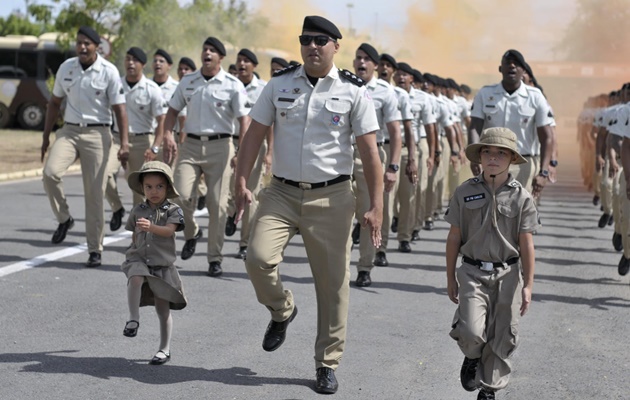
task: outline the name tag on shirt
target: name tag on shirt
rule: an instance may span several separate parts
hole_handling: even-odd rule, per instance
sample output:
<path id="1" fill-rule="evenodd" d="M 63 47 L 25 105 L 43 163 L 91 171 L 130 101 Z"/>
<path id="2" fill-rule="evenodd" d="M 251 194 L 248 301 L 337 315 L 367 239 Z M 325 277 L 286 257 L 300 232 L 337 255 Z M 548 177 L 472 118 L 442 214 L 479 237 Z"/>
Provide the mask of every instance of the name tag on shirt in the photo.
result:
<path id="1" fill-rule="evenodd" d="M 483 193 L 479 193 L 481 194 L 477 194 L 469 196 L 464 197 L 464 200 L 466 203 L 469 202 L 482 199 L 485 199 L 485 194 Z"/>
<path id="2" fill-rule="evenodd" d="M 278 101 L 283 102 L 288 102 L 292 103 L 296 100 L 292 98 L 279 97 L 278 100 Z"/>

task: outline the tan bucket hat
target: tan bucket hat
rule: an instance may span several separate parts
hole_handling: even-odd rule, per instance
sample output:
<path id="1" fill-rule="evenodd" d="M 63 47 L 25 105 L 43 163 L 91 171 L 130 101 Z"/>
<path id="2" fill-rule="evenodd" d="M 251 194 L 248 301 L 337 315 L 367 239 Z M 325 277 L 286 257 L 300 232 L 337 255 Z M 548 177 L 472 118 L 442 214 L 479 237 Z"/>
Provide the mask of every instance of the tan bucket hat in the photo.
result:
<path id="1" fill-rule="evenodd" d="M 147 173 L 161 173 L 165 175 L 169 183 L 169 186 L 167 190 L 167 198 L 175 198 L 179 197 L 179 193 L 175 190 L 173 182 L 173 174 L 171 168 L 165 163 L 158 161 L 151 161 L 143 164 L 138 171 L 131 172 L 127 178 L 128 184 L 131 190 L 143 196 L 144 196 L 143 187 L 140 179 L 142 174 Z"/>
<path id="2" fill-rule="evenodd" d="M 474 163 L 481 163 L 480 156 L 480 151 L 483 146 L 492 146 L 504 148 L 512 151 L 517 157 L 516 161 L 512 162 L 514 164 L 521 164 L 529 162 L 524 158 L 523 158 L 517 150 L 517 143 L 516 134 L 508 128 L 499 127 L 485 129 L 482 133 L 479 142 L 467 146 L 465 150 L 466 155 L 469 160 Z"/>

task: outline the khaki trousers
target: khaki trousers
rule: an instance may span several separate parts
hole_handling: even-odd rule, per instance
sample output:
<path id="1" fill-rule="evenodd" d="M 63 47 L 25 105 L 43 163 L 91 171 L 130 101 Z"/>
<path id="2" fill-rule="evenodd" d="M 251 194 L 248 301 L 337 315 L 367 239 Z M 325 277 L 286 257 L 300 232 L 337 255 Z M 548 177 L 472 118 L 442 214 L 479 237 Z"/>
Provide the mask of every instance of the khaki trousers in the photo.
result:
<path id="1" fill-rule="evenodd" d="M 445 172 L 445 164 L 448 164 L 450 157 L 450 149 L 448 142 L 444 136 L 439 137 L 442 154 L 440 156 L 440 161 L 439 165 L 434 166 L 433 173 L 429 175 L 427 189 L 428 193 L 426 199 L 425 221 L 431 221 L 433 217 L 433 213 L 437 211 L 441 206 L 442 201 L 440 196 L 444 194 L 439 192 L 441 183 L 442 185 Z M 448 156 L 445 162 L 445 154 Z"/>
<path id="2" fill-rule="evenodd" d="M 523 285 L 519 262 L 511 266 L 496 269 L 492 272 L 485 272 L 475 266 L 464 263 L 457 271 L 457 280 L 459 284 L 459 305 L 455 313 L 450 336 L 456 340 L 461 350 L 466 357 L 474 359 L 481 358 L 477 373 L 477 380 L 482 386 L 494 390 L 505 388 L 508 383 L 511 366 L 510 358 L 518 344 L 518 324 L 522 299 L 521 290 Z"/>
<path id="3" fill-rule="evenodd" d="M 271 185 L 260 192 L 260 204 L 252 228 L 247 258 L 245 264 L 259 302 L 268 308 L 274 321 L 283 321 L 289 318 L 295 307 L 291 290 L 284 290 L 278 266 L 283 258 L 283 251 L 298 228 L 302 236 L 313 276 L 317 301 L 317 334 L 315 346 L 315 360 L 316 368 L 322 367 L 337 368 L 345 345 L 349 295 L 350 234 L 355 204 L 350 181 L 312 190 L 302 190 L 272 179 Z"/>
<path id="4" fill-rule="evenodd" d="M 603 211 L 605 214 L 612 215 L 613 207 L 613 179 L 609 177 L 609 172 L 610 162 L 608 157 L 606 157 L 602 174 L 600 181 L 600 193 L 601 203 L 603 207 Z"/>
<path id="5" fill-rule="evenodd" d="M 451 148 L 445 136 L 441 136 L 441 145 L 442 149 L 441 160 L 438 174 L 436 178 L 437 180 L 435 194 L 435 200 L 433 212 L 442 213 L 445 191 L 448 184 L 447 180 L 449 177 L 450 158 Z"/>
<path id="6" fill-rule="evenodd" d="M 359 223 L 362 222 L 364 214 L 369 210 L 370 204 L 370 198 L 367 184 L 364 173 L 362 162 L 358 148 L 357 149 L 355 144 L 354 155 L 354 167 L 353 172 L 354 178 L 354 182 L 356 186 L 355 194 L 356 198 L 356 218 Z M 358 272 L 365 271 L 370 272 L 374 267 L 373 263 L 376 251 L 370 236 L 369 230 L 362 227 L 360 231 L 359 258 L 357 265 Z M 384 164 L 386 156 L 382 146 L 378 148 L 381 161 Z M 384 199 L 389 194 L 383 193 Z"/>
<path id="7" fill-rule="evenodd" d="M 184 142 L 180 147 L 180 153 L 174 173 L 174 183 L 180 196 L 178 201 L 184 212 L 185 225 L 184 234 L 186 240 L 193 238 L 199 228 L 194 218 L 194 211 L 196 207 L 196 197 L 197 183 L 202 173 L 208 190 L 206 200 L 209 220 L 207 234 L 208 239 L 207 254 L 208 262 L 222 262 L 223 257 L 221 253 L 224 241 L 224 234 L 227 211 L 227 202 L 229 191 L 229 177 L 230 171 L 229 162 L 234 154 L 234 148 L 229 138 L 207 141 L 186 138 Z"/>
<path id="8" fill-rule="evenodd" d="M 259 153 L 247 183 L 247 188 L 252 192 L 252 203 L 245 205 L 242 221 L 239 246 L 242 247 L 247 247 L 248 245 L 252 221 L 255 215 L 258 205 L 258 195 L 262 187 L 262 178 L 264 171 L 264 157 L 267 151 L 267 145 L 265 140 L 260 148 Z M 230 168 L 230 192 L 228 200 L 228 208 L 227 215 L 233 216 L 236 211 L 235 200 L 235 169 Z M 237 145 L 238 140 L 235 140 Z"/>
<path id="9" fill-rule="evenodd" d="M 416 189 L 416 185 L 413 185 L 405 175 L 399 184 L 398 193 L 399 210 L 398 217 L 398 226 L 397 239 L 399 242 L 406 241 L 410 241 L 415 221 Z M 416 146 L 411 149 L 407 147 L 403 147 L 401 151 L 401 163 L 406 166 L 409 156 L 409 151 L 412 151 L 414 159 L 418 161 L 418 151 Z"/>
<path id="10" fill-rule="evenodd" d="M 509 173 L 531 194 L 533 187 L 533 180 L 535 176 L 539 173 L 540 169 L 540 156 L 526 156 L 525 159 L 529 162 L 522 164 L 511 164 L 509 169 Z"/>
<path id="11" fill-rule="evenodd" d="M 406 179 L 405 171 L 406 165 L 406 158 L 404 161 L 401 156 L 400 172 L 399 173 L 398 178 L 391 192 L 384 194 L 383 215 L 382 230 L 381 228 L 382 243 L 378 250 L 381 252 L 386 252 L 388 243 L 390 226 L 394 215 L 394 207 L 395 199 L 397 196 L 398 188 L 402 179 Z M 390 143 L 385 143 L 383 147 L 383 151 L 385 154 L 384 165 L 389 165 Z"/>
<path id="12" fill-rule="evenodd" d="M 415 214 L 414 230 L 421 230 L 426 216 L 428 188 L 428 179 L 429 177 L 427 165 L 427 161 L 429 157 L 429 147 L 426 138 L 421 138 L 418 144 L 419 155 L 418 158 L 418 183 L 416 189 Z"/>
<path id="13" fill-rule="evenodd" d="M 596 167 L 596 163 L 593 163 L 593 167 L 592 184 L 594 195 L 599 196 L 600 196 L 600 190 L 601 180 L 604 175 L 603 176 L 603 171 L 597 171 Z"/>
<path id="14" fill-rule="evenodd" d="M 622 202 L 621 195 L 626 196 L 625 189 L 623 193 L 620 190 L 620 185 L 621 177 L 624 173 L 622 168 L 620 167 L 618 172 L 615 175 L 612 180 L 612 213 L 614 221 L 614 229 L 615 233 L 621 233 L 621 212 Z M 618 162 L 620 165 L 621 161 L 619 158 Z"/>
<path id="15" fill-rule="evenodd" d="M 69 208 L 63 187 L 63 177 L 70 166 L 79 158 L 84 188 L 86 235 L 88 251 L 101 253 L 103 249 L 104 211 L 103 203 L 104 199 L 105 176 L 112 138 L 109 127 L 85 127 L 71 126 L 66 124 L 56 132 L 56 139 L 50 150 L 43 169 L 43 184 L 51 205 L 52 210 L 59 223 L 67 221 L 70 216 Z"/>
<path id="16" fill-rule="evenodd" d="M 118 159 L 118 152 L 120 149 L 120 139 L 119 135 L 112 133 L 112 143 L 108 159 L 107 166 L 106 177 L 105 198 L 110 205 L 110 209 L 114 212 L 122 208 L 123 206 L 120 194 L 118 190 L 117 176 L 122 164 Z"/>
<path id="17" fill-rule="evenodd" d="M 626 193 L 627 184 L 624 173 L 620 173 L 619 185 L 619 189 L 620 215 L 620 232 L 622 236 L 623 250 L 624 257 L 630 259 L 630 200 L 628 200 Z"/>

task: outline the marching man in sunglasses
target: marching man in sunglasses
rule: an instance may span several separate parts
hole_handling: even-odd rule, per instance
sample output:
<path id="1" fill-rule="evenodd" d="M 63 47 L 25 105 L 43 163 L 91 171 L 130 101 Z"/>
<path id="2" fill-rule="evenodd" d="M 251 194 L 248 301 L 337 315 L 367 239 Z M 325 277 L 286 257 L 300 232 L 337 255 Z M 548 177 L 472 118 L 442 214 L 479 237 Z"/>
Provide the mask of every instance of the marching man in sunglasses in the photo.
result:
<path id="1" fill-rule="evenodd" d="M 319 16 L 309 16 L 304 19 L 302 34 L 299 38 L 304 65 L 293 66 L 277 72 L 264 89 L 250 113 L 251 124 L 241 143 L 236 173 L 236 191 L 237 221 L 242 215 L 245 204 L 253 200 L 246 184 L 267 130 L 273 125 L 274 132 L 272 173 L 274 177 L 270 185 L 260 192 L 258 213 L 251 230 L 246 266 L 259 302 L 271 311 L 271 320 L 263 338 L 263 350 L 274 351 L 284 342 L 288 326 L 298 313 L 291 291 L 283 288 L 278 266 L 282 260 L 284 248 L 298 229 L 302 236 L 313 275 L 318 304 L 318 330 L 315 347 L 316 392 L 327 394 L 335 393 L 339 387 L 334 372 L 339 364 L 345 344 L 349 294 L 350 231 L 355 209 L 355 201 L 350 182 L 353 165 L 352 133 L 356 138 L 356 142 L 362 161 L 370 199 L 368 211 L 358 217 L 369 233 L 375 247 L 380 246 L 383 197 L 383 172 L 376 142 L 376 132 L 379 128 L 374 106 L 362 80 L 347 71 L 337 69 L 333 62 L 342 35 L 333 23 Z"/>

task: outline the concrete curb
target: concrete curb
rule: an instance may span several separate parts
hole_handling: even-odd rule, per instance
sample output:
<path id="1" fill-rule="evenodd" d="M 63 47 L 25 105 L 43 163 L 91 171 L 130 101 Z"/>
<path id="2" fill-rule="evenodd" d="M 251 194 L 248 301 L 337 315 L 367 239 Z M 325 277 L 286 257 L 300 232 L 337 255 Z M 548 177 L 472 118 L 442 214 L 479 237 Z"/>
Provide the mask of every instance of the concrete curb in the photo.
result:
<path id="1" fill-rule="evenodd" d="M 19 171 L 7 173 L 0 174 L 0 182 L 12 181 L 15 180 L 26 179 L 35 177 L 42 176 L 43 172 L 43 168 L 36 169 L 24 171 Z M 81 172 L 80 165 L 72 165 L 68 168 L 67 173 Z"/>

